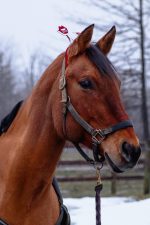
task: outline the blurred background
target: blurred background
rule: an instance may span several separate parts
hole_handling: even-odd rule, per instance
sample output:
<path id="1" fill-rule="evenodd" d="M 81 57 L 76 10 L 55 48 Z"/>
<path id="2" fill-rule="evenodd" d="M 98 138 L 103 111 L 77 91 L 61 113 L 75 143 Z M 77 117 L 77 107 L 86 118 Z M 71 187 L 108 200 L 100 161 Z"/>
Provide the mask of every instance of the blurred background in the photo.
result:
<path id="1" fill-rule="evenodd" d="M 109 57 L 118 71 L 120 75 L 122 82 L 121 94 L 125 107 L 134 123 L 136 132 L 140 140 L 143 150 L 141 159 L 135 169 L 122 175 L 117 175 L 110 172 L 105 165 L 102 174 L 104 182 L 104 189 L 102 195 L 107 196 L 117 195 L 122 196 L 133 196 L 137 198 L 150 197 L 150 136 L 149 132 L 150 118 L 150 33 L 150 0 L 136 0 L 132 1 L 128 0 L 121 1 L 117 0 L 112 1 L 108 0 L 65 0 L 61 1 L 49 0 L 23 0 L 25 1 L 15 0 L 11 1 L 7 0 L 0 0 L 0 119 L 2 119 L 20 99 L 26 98 L 46 67 L 53 61 L 56 56 L 66 49 L 69 43 L 66 37 L 58 33 L 58 26 L 62 25 L 68 28 L 69 35 L 73 40 L 76 36 L 76 32 L 80 32 L 87 26 L 94 23 L 95 27 L 93 41 L 98 39 L 110 29 L 114 25 L 116 26 L 117 34 L 115 42 Z M 58 179 L 61 183 L 62 190 L 64 197 L 73 197 L 94 196 L 93 186 L 95 183 L 95 171 L 88 167 L 85 163 L 75 151 L 68 142 L 65 149 L 60 163 L 58 166 L 57 175 Z"/>

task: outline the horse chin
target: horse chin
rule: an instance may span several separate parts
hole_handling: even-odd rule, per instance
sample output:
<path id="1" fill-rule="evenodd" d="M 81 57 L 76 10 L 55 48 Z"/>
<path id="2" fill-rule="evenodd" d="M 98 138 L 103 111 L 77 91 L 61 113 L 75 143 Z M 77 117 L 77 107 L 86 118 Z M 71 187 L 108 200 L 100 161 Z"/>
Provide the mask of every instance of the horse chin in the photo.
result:
<path id="1" fill-rule="evenodd" d="M 107 153 L 105 151 L 105 158 L 112 170 L 117 173 L 120 173 L 125 172 L 119 168 L 111 159 Z"/>

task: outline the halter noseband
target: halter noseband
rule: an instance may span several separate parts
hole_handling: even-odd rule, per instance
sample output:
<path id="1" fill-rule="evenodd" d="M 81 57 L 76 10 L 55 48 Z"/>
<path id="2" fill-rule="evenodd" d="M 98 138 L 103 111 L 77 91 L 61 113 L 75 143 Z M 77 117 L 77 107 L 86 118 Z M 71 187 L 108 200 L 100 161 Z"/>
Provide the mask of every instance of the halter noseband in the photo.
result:
<path id="1" fill-rule="evenodd" d="M 94 128 L 81 117 L 75 109 L 71 102 L 70 98 L 67 94 L 66 83 L 66 78 L 65 74 L 66 66 L 66 57 L 67 59 L 66 55 L 63 61 L 61 75 L 59 84 L 59 88 L 61 91 L 62 96 L 61 100 L 63 108 L 62 107 L 63 117 L 63 130 L 65 135 L 66 133 L 66 121 L 67 111 L 69 111 L 76 122 L 82 126 L 86 131 L 86 132 L 90 134 L 92 138 L 92 147 L 94 160 L 88 157 L 84 151 L 83 151 L 79 145 L 80 144 L 73 143 L 74 145 L 82 156 L 89 162 L 94 165 L 100 164 L 105 160 L 104 156 L 101 156 L 99 152 L 98 147 L 106 137 L 106 136 L 115 132 L 121 129 L 123 129 L 129 127 L 133 127 L 133 123 L 129 120 L 125 120 L 110 127 L 100 130 L 102 129 L 96 129 Z M 89 59 L 98 67 L 96 68 L 101 69 L 99 60 L 94 58 L 102 55 L 102 53 L 99 48 L 95 45 L 88 48 L 88 51 Z M 108 64 L 109 63 L 110 63 L 108 59 L 104 56 L 102 56 L 106 58 Z M 114 72 L 114 70 L 111 64 L 111 68 Z M 67 56 L 67 52 L 66 50 L 66 54 Z"/>

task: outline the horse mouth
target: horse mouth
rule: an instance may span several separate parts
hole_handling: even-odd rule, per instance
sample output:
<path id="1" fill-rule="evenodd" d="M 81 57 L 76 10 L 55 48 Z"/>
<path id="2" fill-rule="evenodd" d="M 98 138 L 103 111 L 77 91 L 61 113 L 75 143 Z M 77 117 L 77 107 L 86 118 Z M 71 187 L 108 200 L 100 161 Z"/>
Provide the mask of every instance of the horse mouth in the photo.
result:
<path id="1" fill-rule="evenodd" d="M 107 153 L 105 153 L 105 157 L 110 166 L 114 172 L 119 173 L 125 172 L 123 171 L 119 168 L 116 166 Z"/>

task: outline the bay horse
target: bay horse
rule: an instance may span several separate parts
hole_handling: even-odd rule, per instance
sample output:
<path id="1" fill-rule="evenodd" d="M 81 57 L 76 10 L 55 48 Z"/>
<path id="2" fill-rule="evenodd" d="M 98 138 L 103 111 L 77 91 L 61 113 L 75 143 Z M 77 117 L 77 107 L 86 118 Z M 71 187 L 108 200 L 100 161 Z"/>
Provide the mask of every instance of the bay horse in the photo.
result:
<path id="1" fill-rule="evenodd" d="M 60 204 L 55 190 L 52 183 L 56 167 L 67 139 L 76 145 L 80 143 L 93 150 L 93 143 L 96 144 L 95 160 L 100 161 L 101 157 L 105 158 L 112 169 L 116 172 L 123 172 L 136 164 L 141 152 L 138 139 L 134 131 L 133 127 L 123 106 L 120 95 L 120 87 L 121 83 L 117 73 L 107 57 L 113 44 L 116 32 L 115 27 L 112 27 L 95 45 L 91 44 L 94 25 L 92 24 L 79 34 L 64 53 L 60 54 L 46 70 L 32 91 L 28 98 L 24 101 L 7 132 L 1 134 L 0 142 L 0 217 L 6 224 L 13 225 L 56 225 L 60 214 Z M 66 223 L 59 223 L 64 225 Z"/>

